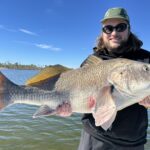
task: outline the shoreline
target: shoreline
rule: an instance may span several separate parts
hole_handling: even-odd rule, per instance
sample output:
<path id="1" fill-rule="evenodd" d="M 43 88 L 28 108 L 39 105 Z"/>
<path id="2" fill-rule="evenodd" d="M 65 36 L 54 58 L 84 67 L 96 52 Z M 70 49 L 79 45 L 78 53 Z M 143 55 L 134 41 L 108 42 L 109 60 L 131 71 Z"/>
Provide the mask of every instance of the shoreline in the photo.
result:
<path id="1" fill-rule="evenodd" d="M 6 69 L 8 68 L 2 67 L 0 67 L 0 70 Z"/>

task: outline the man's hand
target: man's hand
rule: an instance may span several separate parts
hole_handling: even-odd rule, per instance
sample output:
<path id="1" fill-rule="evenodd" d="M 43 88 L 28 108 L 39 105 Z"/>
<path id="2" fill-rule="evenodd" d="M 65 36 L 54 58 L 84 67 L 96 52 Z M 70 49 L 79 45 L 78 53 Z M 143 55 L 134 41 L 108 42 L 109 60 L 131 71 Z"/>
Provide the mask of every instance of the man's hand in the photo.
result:
<path id="1" fill-rule="evenodd" d="M 72 109 L 70 103 L 66 102 L 63 102 L 62 104 L 58 106 L 56 112 L 57 110 L 57 115 L 62 117 L 66 117 L 71 116 L 72 112 Z"/>
<path id="2" fill-rule="evenodd" d="M 138 103 L 141 105 L 142 105 L 147 108 L 150 108 L 150 96 L 147 96 L 147 97 L 143 99 L 143 100 Z"/>

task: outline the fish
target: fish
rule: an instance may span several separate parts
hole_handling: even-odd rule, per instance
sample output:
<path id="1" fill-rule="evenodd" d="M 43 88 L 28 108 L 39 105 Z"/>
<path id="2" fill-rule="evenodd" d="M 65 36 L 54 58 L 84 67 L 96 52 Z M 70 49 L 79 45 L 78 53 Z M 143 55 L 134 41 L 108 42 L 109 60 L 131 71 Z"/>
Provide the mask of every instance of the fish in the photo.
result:
<path id="1" fill-rule="evenodd" d="M 70 104 L 71 109 L 73 113 L 92 113 L 95 120 L 95 126 L 101 126 L 104 130 L 108 130 L 110 128 L 116 117 L 117 112 L 129 106 L 141 101 L 141 100 L 150 95 L 150 64 L 122 58 L 117 58 L 115 59 L 101 61 L 92 65 L 87 65 L 83 67 L 67 71 L 60 74 L 52 89 L 51 90 L 47 90 L 37 87 L 25 85 L 24 86 L 18 85 L 9 80 L 5 75 L 0 72 L 0 110 L 3 110 L 7 107 L 11 105 L 16 103 L 23 104 L 36 105 L 41 107 L 33 114 L 33 118 L 35 118 L 43 116 L 58 115 L 58 108 L 66 104 Z"/>

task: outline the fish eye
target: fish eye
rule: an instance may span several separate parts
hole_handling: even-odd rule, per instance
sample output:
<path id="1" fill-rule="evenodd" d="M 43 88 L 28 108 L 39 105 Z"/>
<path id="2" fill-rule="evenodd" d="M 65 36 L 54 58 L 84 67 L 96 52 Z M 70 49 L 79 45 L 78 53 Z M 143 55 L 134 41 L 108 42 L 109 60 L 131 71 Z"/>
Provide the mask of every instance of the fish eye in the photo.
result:
<path id="1" fill-rule="evenodd" d="M 146 65 L 144 65 L 143 68 L 144 71 L 149 71 L 149 67 Z"/>

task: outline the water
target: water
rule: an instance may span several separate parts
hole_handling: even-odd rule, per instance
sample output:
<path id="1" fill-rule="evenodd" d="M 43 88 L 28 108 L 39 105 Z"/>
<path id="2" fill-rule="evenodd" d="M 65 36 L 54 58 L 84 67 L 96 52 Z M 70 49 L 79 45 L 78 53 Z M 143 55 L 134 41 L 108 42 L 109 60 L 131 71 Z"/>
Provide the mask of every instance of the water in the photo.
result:
<path id="1" fill-rule="evenodd" d="M 72 117 L 64 118 L 54 116 L 50 117 L 45 117 L 37 119 L 33 119 L 32 116 L 34 114 L 38 107 L 36 106 L 15 104 L 10 107 L 6 108 L 3 112 L 4 113 L 0 113 L 0 150 L 75 150 L 77 149 L 80 137 L 80 134 L 82 127 L 80 119 L 81 119 L 81 115 L 77 114 L 70 116 Z M 2 70 L 2 71 L 7 77 L 13 81 L 18 84 L 24 84 L 24 81 L 31 76 L 32 76 L 38 72 L 39 71 L 23 70 Z M 145 150 L 149 150 L 150 144 L 150 123 L 149 121 L 148 135 L 147 139 L 149 140 L 145 146 Z"/>

